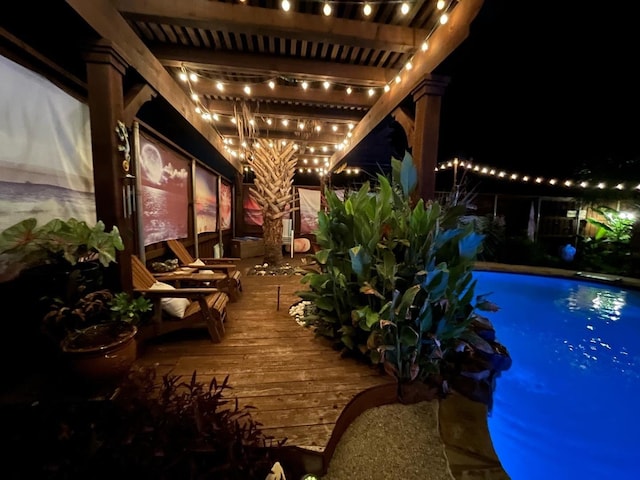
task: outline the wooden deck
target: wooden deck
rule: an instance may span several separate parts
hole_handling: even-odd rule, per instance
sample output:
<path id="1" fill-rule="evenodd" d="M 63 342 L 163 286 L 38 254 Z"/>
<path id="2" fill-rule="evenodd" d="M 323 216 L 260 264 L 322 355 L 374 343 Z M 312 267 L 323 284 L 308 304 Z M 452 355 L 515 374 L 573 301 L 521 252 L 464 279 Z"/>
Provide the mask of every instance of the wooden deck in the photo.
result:
<path id="1" fill-rule="evenodd" d="M 246 275 L 248 268 L 261 259 L 247 259 L 241 263 L 243 292 L 238 302 L 228 304 L 228 317 L 224 340 L 218 344 L 211 343 L 206 330 L 167 335 L 147 343 L 139 354 L 138 365 L 156 365 L 158 375 L 168 373 L 189 376 L 196 370 L 198 380 L 209 382 L 213 376 L 221 381 L 228 375 L 232 395 L 238 398 L 241 405 L 251 405 L 257 408 L 251 416 L 263 424 L 263 432 L 278 439 L 287 438 L 285 446 L 296 446 L 321 451 L 326 447 L 338 416 L 354 395 L 367 388 L 391 382 L 391 378 L 372 367 L 340 356 L 324 339 L 315 337 L 311 330 L 298 325 L 288 312 L 291 305 L 300 300 L 295 291 L 307 288 L 300 284 L 301 276 L 266 276 Z M 278 305 L 278 287 L 280 287 L 279 310 Z"/>

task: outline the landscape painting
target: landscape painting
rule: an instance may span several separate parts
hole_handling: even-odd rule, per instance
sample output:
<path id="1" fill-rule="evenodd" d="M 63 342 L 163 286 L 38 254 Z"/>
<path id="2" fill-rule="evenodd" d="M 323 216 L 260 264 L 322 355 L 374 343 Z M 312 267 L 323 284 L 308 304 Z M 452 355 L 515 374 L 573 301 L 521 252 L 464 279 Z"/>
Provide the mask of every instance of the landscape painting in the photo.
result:
<path id="1" fill-rule="evenodd" d="M 221 230 L 226 230 L 231 228 L 232 222 L 232 189 L 231 185 L 223 181 L 220 184 L 220 226 Z"/>
<path id="2" fill-rule="evenodd" d="M 218 201 L 217 197 L 218 177 L 204 168 L 196 165 L 195 174 L 195 205 L 197 229 L 197 233 L 212 232 L 217 231 L 217 217 Z"/>
<path id="3" fill-rule="evenodd" d="M 33 217 L 41 225 L 54 218 L 68 219 L 72 217 L 94 224 L 96 219 L 89 113 L 87 105 L 70 96 L 43 77 L 5 58 L 0 56 L 0 172 L 0 231 L 26 218 Z"/>
<path id="4" fill-rule="evenodd" d="M 141 208 L 143 213 L 142 232 L 145 245 L 172 239 L 186 238 L 188 234 L 188 197 L 189 161 L 140 131 L 139 140 L 140 184 L 142 200 Z"/>

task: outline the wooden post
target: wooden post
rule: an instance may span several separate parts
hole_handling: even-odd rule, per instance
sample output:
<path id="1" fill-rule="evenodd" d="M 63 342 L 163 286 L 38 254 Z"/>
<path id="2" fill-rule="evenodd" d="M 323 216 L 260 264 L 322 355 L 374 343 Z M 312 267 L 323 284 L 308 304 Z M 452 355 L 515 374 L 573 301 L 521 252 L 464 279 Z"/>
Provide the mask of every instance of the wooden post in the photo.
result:
<path id="1" fill-rule="evenodd" d="M 412 153 L 418 173 L 418 187 L 413 200 L 421 198 L 426 201 L 435 199 L 435 169 L 437 165 L 439 127 L 440 121 L 441 97 L 450 80 L 446 77 L 440 77 L 427 74 L 412 92 L 413 100 L 416 106 L 415 113 L 415 126 Z"/>
<path id="2" fill-rule="evenodd" d="M 85 56 L 87 70 L 92 150 L 97 218 L 105 223 L 108 230 L 117 225 L 123 240 L 125 249 L 117 254 L 117 273 L 112 280 L 118 282 L 120 288 L 126 291 L 132 291 L 132 280 L 130 259 L 133 252 L 134 236 L 133 215 L 125 216 L 125 190 L 126 174 L 131 173 L 129 166 L 124 164 L 124 154 L 118 149 L 121 143 L 116 129 L 118 122 L 124 120 L 123 77 L 128 65 L 111 42 L 102 40 L 93 44 Z"/>

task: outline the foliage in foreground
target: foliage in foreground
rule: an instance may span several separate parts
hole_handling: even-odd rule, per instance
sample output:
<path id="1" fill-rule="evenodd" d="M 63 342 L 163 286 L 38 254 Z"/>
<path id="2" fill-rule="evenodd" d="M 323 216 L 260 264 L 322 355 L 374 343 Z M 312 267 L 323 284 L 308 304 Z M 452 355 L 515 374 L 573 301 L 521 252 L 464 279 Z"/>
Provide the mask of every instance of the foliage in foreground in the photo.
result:
<path id="1" fill-rule="evenodd" d="M 325 191 L 329 211 L 320 213 L 316 240 L 321 249 L 314 255 L 321 272 L 309 272 L 303 279 L 310 290 L 297 292 L 302 299 L 312 301 L 319 313 L 305 320 L 316 327 L 316 332 L 333 340 L 339 348 L 366 356 L 375 364 L 382 363 L 387 372 L 404 381 L 441 374 L 442 363 L 464 343 L 490 351 L 491 347 L 469 327 L 477 316 L 476 308 L 494 309 L 494 305 L 482 298 L 473 306 L 475 285 L 472 273 L 473 264 L 482 246 L 483 236 L 475 232 L 472 224 L 463 225 L 459 221 L 465 206 L 444 209 L 436 202 L 425 204 L 421 199 L 412 207 L 410 196 L 417 184 L 417 175 L 411 156 L 407 154 L 402 162 L 392 158 L 393 180 L 378 175 L 378 187 L 372 191 L 368 183 L 342 201 L 330 189 Z"/>
<path id="2" fill-rule="evenodd" d="M 273 463 L 269 446 L 281 446 L 284 442 L 275 442 L 261 432 L 260 424 L 251 418 L 251 407 L 239 408 L 237 401 L 224 397 L 230 388 L 227 377 L 219 384 L 215 378 L 207 385 L 197 380 L 195 371 L 189 381 L 183 381 L 181 377 L 165 375 L 158 384 L 153 370 L 141 369 L 132 372 L 113 400 L 42 403 L 2 408 L 2 421 L 5 438 L 5 464 L 2 469 L 8 478 L 77 479 L 152 478 L 158 480 L 212 478 L 223 480 L 265 479 Z"/>

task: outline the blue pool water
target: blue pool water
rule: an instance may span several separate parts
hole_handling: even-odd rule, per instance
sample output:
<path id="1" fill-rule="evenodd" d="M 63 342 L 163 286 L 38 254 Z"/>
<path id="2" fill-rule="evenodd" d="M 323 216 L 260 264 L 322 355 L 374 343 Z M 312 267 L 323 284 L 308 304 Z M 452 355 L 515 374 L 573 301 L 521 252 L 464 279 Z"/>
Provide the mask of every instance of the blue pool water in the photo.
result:
<path id="1" fill-rule="evenodd" d="M 504 468 L 513 480 L 599 479 L 640 479 L 637 456 L 640 430 L 640 292 L 587 282 L 536 276 L 478 271 L 473 273 L 478 282 L 476 294 L 495 292 L 488 298 L 501 307 L 499 312 L 486 314 L 495 327 L 498 341 L 507 347 L 514 364 L 498 378 L 488 424 L 494 448 Z"/>

